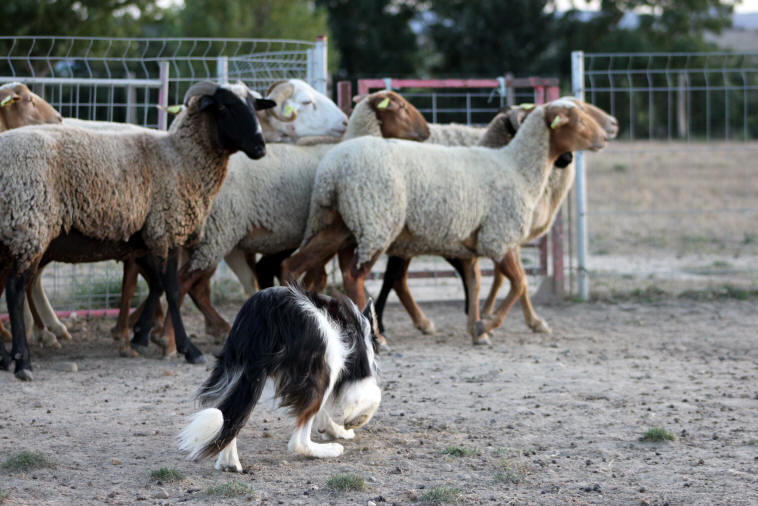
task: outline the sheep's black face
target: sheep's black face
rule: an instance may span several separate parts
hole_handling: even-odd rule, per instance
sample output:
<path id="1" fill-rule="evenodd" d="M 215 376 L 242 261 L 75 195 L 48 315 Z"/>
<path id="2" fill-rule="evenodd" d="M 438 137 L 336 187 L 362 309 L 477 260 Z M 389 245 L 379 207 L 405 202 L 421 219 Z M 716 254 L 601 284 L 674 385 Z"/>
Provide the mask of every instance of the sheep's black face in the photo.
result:
<path id="1" fill-rule="evenodd" d="M 261 159 L 266 153 L 265 144 L 260 125 L 254 110 L 244 101 L 231 91 L 220 86 L 213 95 L 203 97 L 200 108 L 212 110 L 216 118 L 220 142 L 225 149 L 234 152 L 241 150 L 252 159 Z"/>

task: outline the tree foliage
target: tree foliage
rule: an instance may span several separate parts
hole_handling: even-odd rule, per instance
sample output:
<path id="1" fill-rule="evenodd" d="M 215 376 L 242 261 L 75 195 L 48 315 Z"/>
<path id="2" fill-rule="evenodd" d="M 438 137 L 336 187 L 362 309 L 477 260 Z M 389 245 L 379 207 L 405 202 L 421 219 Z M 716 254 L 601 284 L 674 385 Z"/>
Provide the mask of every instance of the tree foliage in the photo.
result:
<path id="1" fill-rule="evenodd" d="M 416 34 L 412 30 L 410 24 L 417 11 L 414 2 L 400 2 L 389 0 L 317 0 L 317 4 L 326 8 L 329 14 L 329 26 L 340 54 L 340 67 L 338 73 L 340 77 L 371 76 L 390 73 L 394 76 L 412 75 L 416 72 L 418 47 Z"/>
<path id="2" fill-rule="evenodd" d="M 114 37 L 139 35 L 141 27 L 154 23 L 161 18 L 162 12 L 156 5 L 156 0 L 3 0 L 0 18 L 0 34 L 21 36 L 40 35 L 81 36 L 105 36 Z"/>

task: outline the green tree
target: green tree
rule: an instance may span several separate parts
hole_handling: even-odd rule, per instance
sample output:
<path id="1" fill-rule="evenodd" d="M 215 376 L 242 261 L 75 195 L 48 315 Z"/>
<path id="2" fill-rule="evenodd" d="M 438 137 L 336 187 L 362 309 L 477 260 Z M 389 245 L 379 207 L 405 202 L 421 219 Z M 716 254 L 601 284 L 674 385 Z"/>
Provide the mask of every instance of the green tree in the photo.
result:
<path id="1" fill-rule="evenodd" d="M 417 11 L 413 2 L 407 1 L 402 2 L 389 0 L 317 0 L 318 5 L 326 7 L 329 14 L 329 26 L 340 55 L 338 78 L 382 75 L 403 76 L 416 74 L 418 51 L 417 35 L 412 31 L 410 24 Z"/>
<path id="2" fill-rule="evenodd" d="M 185 0 L 184 5 L 178 15 L 181 36 L 188 37 L 266 38 L 281 39 L 314 40 L 316 36 L 327 34 L 327 12 L 323 9 L 314 7 L 312 2 L 304 0 L 226 0 L 222 2 L 215 0 Z"/>
<path id="3" fill-rule="evenodd" d="M 3 0 L 0 12 L 0 33 L 12 36 L 48 35 L 85 36 L 108 36 L 113 37 L 138 35 L 143 25 L 153 23 L 161 19 L 163 11 L 156 6 L 156 0 Z"/>
<path id="4" fill-rule="evenodd" d="M 432 22 L 427 25 L 425 32 L 439 55 L 439 62 L 431 69 L 439 74 L 472 75 L 500 75 L 509 70 L 521 75 L 539 72 L 541 58 L 550 48 L 554 40 L 553 27 L 554 19 L 552 14 L 544 12 L 549 0 L 511 0 L 507 2 L 486 0 L 433 0 L 431 4 Z"/>

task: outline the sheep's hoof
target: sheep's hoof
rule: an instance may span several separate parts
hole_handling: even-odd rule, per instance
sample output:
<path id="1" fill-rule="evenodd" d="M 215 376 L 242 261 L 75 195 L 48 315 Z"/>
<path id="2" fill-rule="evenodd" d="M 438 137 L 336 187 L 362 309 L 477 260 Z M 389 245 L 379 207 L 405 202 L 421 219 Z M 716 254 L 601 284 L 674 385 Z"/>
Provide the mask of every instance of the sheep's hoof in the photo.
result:
<path id="1" fill-rule="evenodd" d="M 175 350 L 171 351 L 164 351 L 162 358 L 164 360 L 168 360 L 175 359 L 177 356 L 177 352 L 178 351 Z"/>
<path id="2" fill-rule="evenodd" d="M 22 381 L 31 381 L 33 380 L 33 376 L 29 370 L 27 369 L 21 369 L 17 371 L 14 374 L 16 378 Z"/>
<path id="3" fill-rule="evenodd" d="M 119 347 L 119 355 L 123 357 L 132 358 L 138 357 L 139 353 L 131 347 L 126 345 Z"/>
<path id="4" fill-rule="evenodd" d="M 537 318 L 530 326 L 531 330 L 536 333 L 552 333 L 552 331 L 548 324 L 543 320 L 541 318 Z"/>
<path id="5" fill-rule="evenodd" d="M 429 320 L 425 320 L 418 324 L 417 327 L 423 334 L 428 335 L 432 335 L 436 334 L 436 329 L 433 322 Z"/>
<path id="6" fill-rule="evenodd" d="M 56 336 L 59 340 L 72 341 L 72 337 L 71 335 L 65 327 L 61 332 L 56 333 Z"/>
<path id="7" fill-rule="evenodd" d="M 478 337 L 473 338 L 473 343 L 475 346 L 482 345 L 490 345 L 492 344 L 490 339 L 489 334 L 485 333 L 477 336 Z"/>
<path id="8" fill-rule="evenodd" d="M 205 356 L 201 353 L 198 355 L 194 356 L 189 353 L 185 353 L 185 359 L 188 363 L 195 364 L 205 364 L 206 362 Z"/>
<path id="9" fill-rule="evenodd" d="M 166 340 L 162 335 L 153 333 L 150 337 L 150 341 L 152 342 L 161 348 L 165 353 L 166 347 L 167 345 Z"/>
<path id="10" fill-rule="evenodd" d="M 7 371 L 10 367 L 10 358 L 6 356 L 4 356 L 0 358 L 0 369 Z"/>
<path id="11" fill-rule="evenodd" d="M 209 336 L 218 339 L 223 339 L 227 337 L 230 330 L 230 328 L 227 324 L 223 326 L 206 323 L 205 326 L 205 333 Z"/>
<path id="12" fill-rule="evenodd" d="M 474 334 L 475 336 L 479 336 L 485 333 L 485 324 L 480 320 L 475 323 Z"/>
<path id="13" fill-rule="evenodd" d="M 381 351 L 388 352 L 391 350 L 387 343 L 387 341 L 383 334 L 379 334 L 376 340 L 379 346 L 379 350 Z"/>
<path id="14" fill-rule="evenodd" d="M 124 338 L 123 337 L 122 333 L 118 326 L 115 326 L 110 329 L 111 336 L 114 341 L 120 341 Z"/>

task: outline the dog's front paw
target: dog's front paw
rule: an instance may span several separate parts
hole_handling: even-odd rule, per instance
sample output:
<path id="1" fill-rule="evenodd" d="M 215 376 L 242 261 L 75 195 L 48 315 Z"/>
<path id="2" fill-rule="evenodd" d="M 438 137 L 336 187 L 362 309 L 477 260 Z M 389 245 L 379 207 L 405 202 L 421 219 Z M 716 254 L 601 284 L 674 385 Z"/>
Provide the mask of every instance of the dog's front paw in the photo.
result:
<path id="1" fill-rule="evenodd" d="M 337 457 L 343 454 L 344 448 L 341 444 L 337 443 L 328 443 L 324 444 L 312 444 L 310 450 L 310 454 L 309 456 L 317 458 L 330 458 Z"/>

